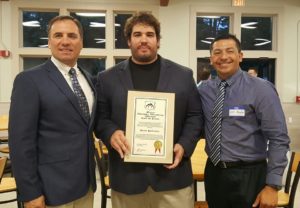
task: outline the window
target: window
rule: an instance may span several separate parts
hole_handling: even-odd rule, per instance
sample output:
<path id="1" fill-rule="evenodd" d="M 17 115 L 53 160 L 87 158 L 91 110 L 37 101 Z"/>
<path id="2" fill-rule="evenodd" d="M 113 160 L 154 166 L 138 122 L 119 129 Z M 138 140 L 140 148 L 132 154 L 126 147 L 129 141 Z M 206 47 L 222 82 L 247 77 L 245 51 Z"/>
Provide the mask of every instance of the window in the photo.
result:
<path id="1" fill-rule="evenodd" d="M 271 82 L 274 84 L 275 84 L 275 65 L 276 59 L 272 58 L 244 58 L 241 64 L 240 65 L 242 69 L 246 71 L 251 67 L 258 69 L 258 77 L 262 78 Z"/>
<path id="2" fill-rule="evenodd" d="M 83 29 L 83 47 L 86 48 L 105 48 L 106 39 L 105 36 L 106 23 L 105 18 L 106 14 L 103 12 L 92 13 L 90 12 L 71 12 L 70 15 L 77 19 L 81 22 Z"/>
<path id="3" fill-rule="evenodd" d="M 91 74 L 91 76 L 95 76 L 99 73 L 98 72 L 105 70 L 105 58 L 79 58 L 78 61 L 78 66 L 82 67 L 83 69 Z M 50 58 L 48 57 L 24 57 L 23 60 L 23 69 L 26 70 L 27 70 L 35 66 L 42 64 Z"/>
<path id="4" fill-rule="evenodd" d="M 255 17 L 243 16 L 241 19 L 241 45 L 243 50 L 272 50 L 272 28 L 273 30 L 272 23 L 273 25 L 272 17 Z"/>
<path id="5" fill-rule="evenodd" d="M 123 33 L 126 21 L 126 20 L 132 16 L 132 13 L 127 13 L 129 14 L 123 13 L 115 13 L 115 48 L 118 49 L 126 49 L 128 48 L 127 41 Z"/>
<path id="6" fill-rule="evenodd" d="M 44 63 L 44 62 L 48 60 L 48 57 L 24 57 L 23 60 L 23 69 L 26 70 L 27 70 L 35 66 L 37 66 Z"/>
<path id="7" fill-rule="evenodd" d="M 115 60 L 115 64 L 117 64 L 129 58 L 127 57 L 116 57 Z"/>
<path id="8" fill-rule="evenodd" d="M 48 23 L 51 19 L 59 14 L 58 12 L 50 12 L 30 11 L 23 11 L 23 20 L 22 24 L 23 28 L 23 47 L 47 47 L 48 42 L 48 38 L 47 31 Z"/>
<path id="9" fill-rule="evenodd" d="M 199 6 L 191 8 L 190 23 L 190 58 L 189 67 L 195 70 L 194 76 L 197 80 L 197 73 L 206 68 L 211 69 L 211 79 L 217 76 L 216 72 L 210 64 L 209 57 L 210 57 L 209 46 L 213 39 L 218 35 L 230 33 L 235 35 L 241 42 L 241 46 L 243 54 L 243 60 L 240 64 L 241 70 L 246 70 L 250 67 L 256 67 L 259 71 L 258 76 L 275 84 L 276 72 L 276 67 L 281 66 L 280 55 L 278 46 L 278 38 L 280 31 L 277 29 L 280 15 L 283 11 L 281 9 L 267 8 L 236 8 L 230 7 L 226 8 L 220 7 L 211 7 L 204 8 Z"/>
<path id="10" fill-rule="evenodd" d="M 78 65 L 88 72 L 93 76 L 96 77 L 99 72 L 104 71 L 106 67 L 105 66 L 105 58 L 81 58 L 79 59 L 78 60 Z"/>
<path id="11" fill-rule="evenodd" d="M 209 49 L 210 44 L 215 37 L 222 34 L 227 34 L 229 33 L 230 21 L 230 17 L 228 16 L 224 16 L 200 15 L 196 17 L 196 49 L 199 50 L 205 50 Z"/>

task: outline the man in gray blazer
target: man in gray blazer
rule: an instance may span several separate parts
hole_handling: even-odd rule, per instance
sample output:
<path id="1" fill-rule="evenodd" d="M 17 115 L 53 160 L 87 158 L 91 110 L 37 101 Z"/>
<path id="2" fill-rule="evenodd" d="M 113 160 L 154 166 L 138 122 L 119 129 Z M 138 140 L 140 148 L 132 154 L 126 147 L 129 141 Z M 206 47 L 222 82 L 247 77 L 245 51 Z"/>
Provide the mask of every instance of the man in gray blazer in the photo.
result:
<path id="1" fill-rule="evenodd" d="M 95 92 L 91 81 L 87 74 L 77 66 L 77 60 L 83 45 L 82 26 L 77 20 L 69 16 L 58 16 L 50 21 L 48 32 L 48 44 L 52 54 L 51 59 L 39 66 L 27 71 L 22 72 L 15 78 L 11 99 L 11 104 L 9 118 L 9 144 L 13 170 L 19 193 L 19 200 L 24 202 L 25 208 L 44 208 L 49 206 L 62 207 L 67 204 L 73 207 L 93 207 L 93 192 L 96 188 L 95 177 L 94 148 L 92 135 L 95 106 Z M 71 76 L 69 70 L 75 72 Z"/>
<path id="2" fill-rule="evenodd" d="M 146 13 L 139 13 L 128 19 L 125 28 L 125 33 L 132 56 L 128 59 L 98 75 L 96 88 L 98 95 L 95 133 L 97 137 L 103 140 L 109 151 L 109 171 L 110 183 L 112 190 L 112 206 L 115 208 L 165 207 L 180 208 L 190 208 L 194 207 L 194 196 L 192 186 L 193 182 L 190 157 L 198 140 L 200 134 L 202 123 L 202 112 L 200 98 L 190 69 L 163 58 L 157 54 L 160 41 L 160 25 L 157 19 L 153 15 Z M 174 123 L 174 163 L 169 165 L 145 163 L 129 163 L 123 161 L 124 155 L 128 153 L 130 148 L 124 132 L 126 128 L 126 120 L 127 96 L 128 90 L 163 92 L 175 93 L 175 120 L 169 121 Z"/>

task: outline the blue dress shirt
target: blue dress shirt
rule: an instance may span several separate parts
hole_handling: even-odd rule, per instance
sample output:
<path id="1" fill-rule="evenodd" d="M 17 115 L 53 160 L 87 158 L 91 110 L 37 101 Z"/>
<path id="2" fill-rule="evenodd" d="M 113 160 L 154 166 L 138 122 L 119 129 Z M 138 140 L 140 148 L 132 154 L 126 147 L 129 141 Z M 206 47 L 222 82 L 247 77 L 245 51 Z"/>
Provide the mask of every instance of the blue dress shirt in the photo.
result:
<path id="1" fill-rule="evenodd" d="M 240 69 L 232 76 L 225 81 L 229 84 L 226 88 L 222 122 L 221 151 L 221 161 L 254 161 L 268 159 L 268 170 L 266 184 L 282 185 L 282 176 L 287 163 L 287 159 L 286 154 L 289 149 L 290 140 L 287 134 L 287 130 L 285 118 L 277 92 L 273 84 L 260 78 L 250 76 L 245 72 Z M 207 155 L 210 155 L 212 118 L 211 117 L 212 111 L 217 94 L 219 84 L 221 81 L 218 77 L 215 79 L 207 80 L 202 83 L 198 88 L 202 102 L 205 119 L 205 135 L 207 143 L 206 148 Z"/>

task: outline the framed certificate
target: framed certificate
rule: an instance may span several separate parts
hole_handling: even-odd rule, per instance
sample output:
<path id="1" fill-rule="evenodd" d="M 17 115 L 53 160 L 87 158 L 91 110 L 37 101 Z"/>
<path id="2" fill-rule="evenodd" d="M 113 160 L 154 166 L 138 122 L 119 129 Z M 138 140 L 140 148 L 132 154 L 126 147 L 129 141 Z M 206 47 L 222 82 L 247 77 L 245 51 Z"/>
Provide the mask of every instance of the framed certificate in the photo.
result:
<path id="1" fill-rule="evenodd" d="M 173 163 L 173 139 L 174 117 L 175 93 L 146 92 L 138 91 L 129 91 L 128 94 L 127 109 L 126 132 L 126 137 L 129 141 L 130 147 L 130 154 L 126 155 L 124 161 L 127 162 L 154 163 L 169 164 Z"/>

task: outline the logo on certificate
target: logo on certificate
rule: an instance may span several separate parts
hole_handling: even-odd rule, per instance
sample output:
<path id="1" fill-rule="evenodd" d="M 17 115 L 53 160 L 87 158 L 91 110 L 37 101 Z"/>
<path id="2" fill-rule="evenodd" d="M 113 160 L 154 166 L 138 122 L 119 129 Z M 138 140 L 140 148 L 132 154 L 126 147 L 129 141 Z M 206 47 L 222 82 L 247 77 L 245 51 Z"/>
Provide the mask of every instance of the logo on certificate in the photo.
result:
<path id="1" fill-rule="evenodd" d="M 156 105 L 155 107 L 155 102 L 151 101 L 145 101 L 145 105 L 144 106 L 146 110 L 155 110 L 155 109 Z"/>

